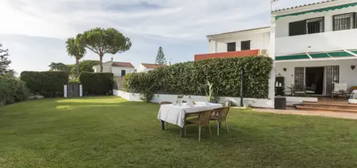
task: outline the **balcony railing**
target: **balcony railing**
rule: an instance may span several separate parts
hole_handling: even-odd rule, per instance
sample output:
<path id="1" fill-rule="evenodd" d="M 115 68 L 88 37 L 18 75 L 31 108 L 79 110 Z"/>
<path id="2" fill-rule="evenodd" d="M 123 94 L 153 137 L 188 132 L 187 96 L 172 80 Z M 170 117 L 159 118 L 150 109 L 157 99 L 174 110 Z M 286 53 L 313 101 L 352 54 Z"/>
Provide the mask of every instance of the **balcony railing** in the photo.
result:
<path id="1" fill-rule="evenodd" d="M 294 36 L 282 37 L 277 37 L 275 47 L 276 45 L 275 56 L 289 55 L 298 53 L 313 52 L 321 52 L 339 50 L 357 49 L 357 29 L 350 29 L 352 30 L 334 31 L 312 34 Z"/>
<path id="2" fill-rule="evenodd" d="M 266 51 L 264 50 L 247 50 L 243 51 L 229 52 L 218 53 L 200 54 L 195 55 L 195 61 L 206 60 L 206 59 L 221 58 L 227 58 L 244 57 L 257 56 L 261 55 L 265 55 Z"/>

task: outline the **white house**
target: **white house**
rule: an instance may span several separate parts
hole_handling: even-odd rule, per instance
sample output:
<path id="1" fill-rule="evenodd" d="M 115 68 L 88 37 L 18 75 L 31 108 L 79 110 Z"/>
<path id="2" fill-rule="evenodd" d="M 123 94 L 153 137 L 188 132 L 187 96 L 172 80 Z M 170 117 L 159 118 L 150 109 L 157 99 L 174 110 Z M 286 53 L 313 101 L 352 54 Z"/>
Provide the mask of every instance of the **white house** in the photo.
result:
<path id="1" fill-rule="evenodd" d="M 209 43 L 209 54 L 199 54 L 195 55 L 195 61 L 212 58 L 222 58 L 246 56 L 268 55 L 270 47 L 270 37 L 271 27 L 263 27 L 259 28 L 244 30 L 211 35 L 207 36 Z"/>
<path id="2" fill-rule="evenodd" d="M 195 55 L 195 61 L 213 58 L 219 58 L 240 57 L 264 55 L 274 58 L 274 68 L 271 74 L 269 96 L 270 99 L 274 98 L 276 92 L 284 92 L 295 96 L 299 93 L 305 96 L 330 96 L 336 84 L 347 85 L 347 89 L 357 85 L 357 0 L 326 0 L 315 3 L 301 4 L 272 11 L 272 26 L 211 35 L 208 35 L 209 53 Z M 294 1 L 294 4 L 299 2 Z"/>
<path id="3" fill-rule="evenodd" d="M 138 72 L 146 72 L 156 69 L 160 67 L 163 67 L 167 65 L 153 64 L 145 63 L 141 63 L 137 69 Z"/>
<path id="4" fill-rule="evenodd" d="M 272 12 L 273 24 L 272 34 L 274 38 L 275 72 L 278 79 L 283 81 L 286 91 L 292 93 L 298 91 L 303 91 L 307 94 L 318 96 L 319 95 L 326 96 L 330 95 L 333 89 L 333 84 L 338 83 L 347 84 L 348 88 L 353 86 L 357 86 L 357 17 L 357 0 L 339 0 L 335 1 L 324 1 L 319 3 L 307 4 L 300 6 L 276 10 Z"/>
<path id="5" fill-rule="evenodd" d="M 194 60 L 197 61 L 206 59 L 219 58 L 245 57 L 256 56 L 262 56 L 275 57 L 271 53 L 272 48 L 271 37 L 271 27 L 261 27 L 257 28 L 237 31 L 217 34 L 209 35 L 207 36 L 209 44 L 209 53 L 203 54 L 196 54 Z M 272 101 L 275 95 L 274 90 L 274 83 L 275 81 L 274 74 L 272 71 L 271 76 L 269 83 L 269 97 Z M 268 106 L 272 107 L 273 103 L 270 102 Z"/>
<path id="6" fill-rule="evenodd" d="M 103 72 L 109 72 L 113 73 L 114 77 L 122 77 L 129 73 L 131 73 L 135 72 L 135 67 L 129 62 L 117 62 L 109 61 L 104 63 L 103 64 Z M 100 72 L 100 66 L 98 65 L 94 66 L 93 65 L 94 72 Z"/>
<path id="7" fill-rule="evenodd" d="M 337 85 L 349 88 L 357 85 L 357 0 L 321 0 L 320 2 L 306 3 L 310 0 L 285 0 L 285 2 L 291 2 L 292 6 L 285 7 L 272 11 L 271 16 L 271 26 L 224 33 L 207 35 L 209 52 L 202 54 L 197 54 L 193 57 L 195 61 L 216 58 L 267 56 L 273 58 L 273 69 L 270 76 L 269 85 L 269 94 L 268 99 L 249 99 L 255 107 L 261 107 L 268 108 L 274 107 L 274 97 L 281 92 L 292 95 L 287 97 L 288 104 L 292 102 L 291 104 L 299 103 L 303 103 L 302 105 L 297 105 L 296 108 L 309 109 L 321 110 L 322 109 L 336 111 L 351 111 L 356 112 L 356 106 L 346 106 L 339 102 L 335 105 L 332 101 L 324 104 L 314 103 L 304 103 L 306 101 L 312 101 L 317 102 L 319 97 L 323 97 L 330 96 Z M 145 72 L 158 67 L 142 64 L 138 68 L 138 72 Z M 159 101 L 169 99 L 160 95 Z M 241 100 L 238 98 L 226 98 L 230 100 Z M 303 94 L 303 98 L 296 93 Z M 174 95 L 172 99 L 177 98 Z"/>

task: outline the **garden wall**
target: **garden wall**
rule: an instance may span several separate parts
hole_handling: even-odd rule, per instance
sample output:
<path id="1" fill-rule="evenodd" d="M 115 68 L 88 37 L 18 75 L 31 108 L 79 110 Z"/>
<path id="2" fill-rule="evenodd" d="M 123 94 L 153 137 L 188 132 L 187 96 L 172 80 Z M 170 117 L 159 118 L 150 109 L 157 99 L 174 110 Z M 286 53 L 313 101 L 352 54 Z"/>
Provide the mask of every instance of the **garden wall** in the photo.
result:
<path id="1" fill-rule="evenodd" d="M 264 99 L 248 98 L 244 98 L 243 100 L 244 106 L 254 107 L 263 108 L 273 108 L 274 106 L 274 101 L 270 99 Z M 132 93 L 120 90 L 114 90 L 113 92 L 115 96 L 119 96 L 129 101 L 143 101 L 142 98 L 145 95 L 137 93 Z M 151 102 L 156 103 L 158 103 L 166 101 L 170 102 L 174 102 L 178 99 L 177 98 L 178 95 L 170 94 L 154 94 L 152 99 Z M 218 100 L 219 103 L 224 103 L 228 101 L 232 102 L 232 104 L 236 106 L 240 106 L 240 98 L 238 97 L 219 97 Z M 197 102 L 207 102 L 208 100 L 207 96 L 203 96 L 191 95 L 191 99 L 192 99 Z M 188 95 L 184 95 L 184 100 L 188 100 Z"/>

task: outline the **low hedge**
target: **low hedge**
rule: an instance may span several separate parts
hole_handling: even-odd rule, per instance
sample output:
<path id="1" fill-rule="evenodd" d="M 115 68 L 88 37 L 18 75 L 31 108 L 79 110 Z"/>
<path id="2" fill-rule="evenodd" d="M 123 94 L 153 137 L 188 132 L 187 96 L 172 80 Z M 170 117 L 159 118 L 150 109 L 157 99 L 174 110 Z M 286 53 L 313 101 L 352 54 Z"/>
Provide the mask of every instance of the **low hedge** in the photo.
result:
<path id="1" fill-rule="evenodd" d="M 21 101 L 26 100 L 29 95 L 29 92 L 27 88 L 26 87 L 24 82 L 12 76 L 0 75 L 0 105 L 10 104 L 13 103 Z"/>
<path id="2" fill-rule="evenodd" d="M 111 73 L 98 73 L 88 72 L 84 72 L 80 74 L 79 80 L 83 87 L 83 91 L 84 95 L 88 96 L 95 95 L 112 95 L 113 85 L 114 83 L 113 78 L 113 74 Z"/>
<path id="3" fill-rule="evenodd" d="M 267 98 L 269 88 L 268 83 L 272 66 L 272 58 L 260 56 L 258 57 L 235 58 L 221 59 L 214 59 L 192 62 L 181 63 L 156 69 L 147 73 L 137 73 L 129 74 L 126 78 L 128 90 L 134 92 L 143 93 L 147 95 L 155 93 L 172 94 L 199 95 L 207 95 L 207 82 L 213 83 L 213 94 L 216 96 L 223 96 L 240 97 L 240 80 L 242 76 L 240 74 L 241 70 L 244 70 L 244 97 L 259 98 Z"/>
<path id="4" fill-rule="evenodd" d="M 59 97 L 63 96 L 63 89 L 64 85 L 68 83 L 68 74 L 67 72 L 59 71 L 47 71 L 41 72 L 29 71 L 25 71 L 21 73 L 21 80 L 23 80 L 26 84 L 26 85 L 30 90 L 33 94 L 39 94 L 46 97 Z"/>

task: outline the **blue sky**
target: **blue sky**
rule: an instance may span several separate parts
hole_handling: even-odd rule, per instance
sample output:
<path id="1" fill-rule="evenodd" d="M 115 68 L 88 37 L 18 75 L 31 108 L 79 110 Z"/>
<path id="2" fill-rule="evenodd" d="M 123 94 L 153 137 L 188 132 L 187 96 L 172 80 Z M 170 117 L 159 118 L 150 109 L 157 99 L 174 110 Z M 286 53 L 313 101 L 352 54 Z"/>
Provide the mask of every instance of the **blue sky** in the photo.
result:
<path id="1" fill-rule="evenodd" d="M 65 50 L 65 43 L 66 39 L 86 30 L 97 27 L 114 27 L 130 38 L 133 44 L 132 48 L 124 53 L 113 55 L 106 55 L 104 60 L 108 60 L 112 57 L 117 61 L 123 61 L 132 62 L 135 66 L 142 62 L 149 63 L 154 62 L 158 47 L 163 46 L 166 57 L 172 63 L 191 61 L 194 54 L 208 52 L 208 47 L 206 35 L 216 33 L 265 26 L 270 24 L 270 0 L 154 0 L 0 0 L 0 13 L 2 23 L 0 27 L 0 43 L 10 50 L 11 67 L 18 72 L 26 70 L 48 70 L 48 65 L 52 62 L 63 62 L 68 64 L 75 63 L 74 59 L 68 56 Z M 88 52 L 84 59 L 99 59 L 92 53 Z"/>

